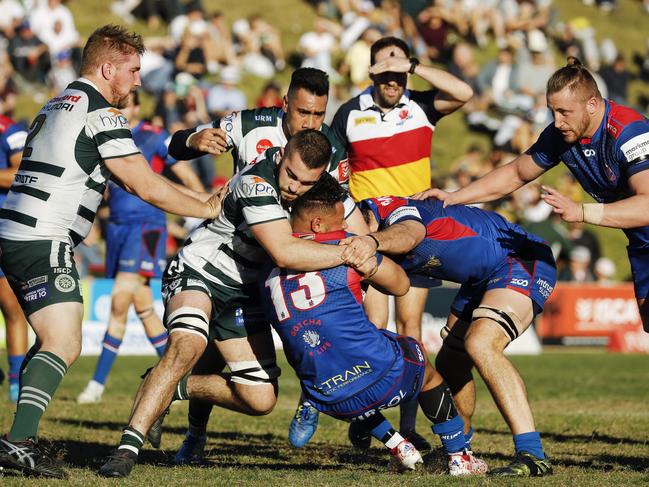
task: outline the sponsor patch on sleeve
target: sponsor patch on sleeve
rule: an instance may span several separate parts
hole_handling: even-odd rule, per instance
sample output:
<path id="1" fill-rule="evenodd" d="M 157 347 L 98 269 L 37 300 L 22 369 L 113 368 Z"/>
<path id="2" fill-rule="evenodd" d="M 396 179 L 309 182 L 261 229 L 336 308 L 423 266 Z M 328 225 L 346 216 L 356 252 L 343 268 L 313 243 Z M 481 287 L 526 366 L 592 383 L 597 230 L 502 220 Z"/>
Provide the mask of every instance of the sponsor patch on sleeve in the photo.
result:
<path id="1" fill-rule="evenodd" d="M 387 220 L 387 224 L 389 225 L 407 217 L 413 217 L 420 220 L 422 219 L 420 214 L 417 208 L 413 207 L 406 206 L 402 206 L 393 211 L 390 215 Z"/>
<path id="2" fill-rule="evenodd" d="M 631 163 L 638 160 L 646 158 L 649 156 L 649 132 L 634 137 L 622 145 L 621 149 L 628 163 Z"/>
<path id="3" fill-rule="evenodd" d="M 277 198 L 277 193 L 273 186 L 264 179 L 258 176 L 252 175 L 243 175 L 238 185 L 239 186 L 244 197 L 262 197 L 269 196 Z"/>

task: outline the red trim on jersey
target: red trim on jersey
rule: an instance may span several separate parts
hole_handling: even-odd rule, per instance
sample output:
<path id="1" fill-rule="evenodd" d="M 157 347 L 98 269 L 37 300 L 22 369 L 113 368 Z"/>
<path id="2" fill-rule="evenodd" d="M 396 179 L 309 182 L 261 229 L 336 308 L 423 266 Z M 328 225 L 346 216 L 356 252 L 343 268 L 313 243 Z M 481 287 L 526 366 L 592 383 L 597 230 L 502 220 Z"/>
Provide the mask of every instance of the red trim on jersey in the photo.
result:
<path id="1" fill-rule="evenodd" d="M 456 240 L 461 238 L 477 236 L 477 233 L 470 228 L 462 224 L 450 217 L 444 217 L 431 222 L 427 227 L 427 237 L 437 240 Z"/>
<path id="2" fill-rule="evenodd" d="M 348 284 L 349 289 L 355 298 L 358 303 L 362 305 L 363 302 L 361 285 L 360 285 L 362 278 L 360 274 L 353 268 L 349 267 L 347 276 Z"/>
<path id="3" fill-rule="evenodd" d="M 417 161 L 429 157 L 433 131 L 430 127 L 424 126 L 402 133 L 398 133 L 388 137 L 381 137 L 351 142 L 348 153 L 352 172 L 383 168 L 393 167 Z"/>
<path id="4" fill-rule="evenodd" d="M 160 174 L 163 172 L 164 168 L 164 159 L 162 158 L 158 155 L 154 155 L 151 160 L 150 164 L 152 169 L 155 173 Z"/>
<path id="5" fill-rule="evenodd" d="M 161 133 L 162 131 L 162 127 L 158 126 L 146 121 L 144 121 L 141 126 L 141 130 L 146 131 L 153 132 L 157 134 Z"/>
<path id="6" fill-rule="evenodd" d="M 0 114 L 0 133 L 3 133 L 9 128 L 13 125 L 15 125 L 14 121 L 8 117 Z"/>
<path id="7" fill-rule="evenodd" d="M 616 139 L 618 138 L 624 128 L 631 123 L 637 121 L 642 120 L 643 116 L 634 110 L 628 107 L 622 105 L 618 105 L 610 101 L 609 100 L 610 108 L 607 120 L 606 130 Z"/>

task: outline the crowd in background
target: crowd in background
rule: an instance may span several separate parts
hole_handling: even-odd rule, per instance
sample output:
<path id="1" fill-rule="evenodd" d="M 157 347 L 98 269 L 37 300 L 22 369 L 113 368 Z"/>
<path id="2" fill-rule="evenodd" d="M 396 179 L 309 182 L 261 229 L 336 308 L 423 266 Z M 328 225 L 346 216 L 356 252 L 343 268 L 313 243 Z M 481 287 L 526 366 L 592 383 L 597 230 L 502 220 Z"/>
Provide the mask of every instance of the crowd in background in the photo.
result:
<path id="1" fill-rule="evenodd" d="M 339 105 L 369 86 L 370 45 L 384 35 L 404 38 L 420 61 L 439 64 L 472 86 L 475 96 L 462 110 L 469 130 L 489 135 L 490 145 L 473 144 L 443 173 L 433 166 L 434 184 L 449 189 L 460 187 L 526 150 L 551 119 L 545 100 L 545 83 L 557 67 L 557 60 L 573 54 L 582 60 L 595 75 L 603 96 L 617 103 L 629 104 L 629 82 L 637 78 L 649 83 L 649 37 L 630 60 L 620 53 L 613 39 L 601 39 L 587 17 L 563 18 L 550 0 L 309 0 L 317 14 L 312 25 L 304 25 L 297 45 L 284 45 L 279 29 L 258 13 L 229 22 L 222 11 L 207 11 L 199 0 L 118 0 L 111 4 L 111 11 L 129 24 L 138 18 L 154 29 L 166 28 L 167 36 L 146 38 L 147 51 L 142 59 L 142 88 L 156 99 L 153 120 L 172 133 L 248 107 L 281 106 L 283 91 L 276 79 L 277 73 L 303 66 L 316 67 L 328 73 L 332 85 L 326 122 L 330 121 Z M 74 18 L 63 0 L 0 0 L 0 113 L 13 117 L 18 92 L 46 86 L 48 93 L 56 93 L 77 77 L 82 43 Z M 587 225 L 563 223 L 540 198 L 541 187 L 533 182 L 507 198 L 488 206 L 550 241 L 560 265 L 560 280 L 610 283 L 616 272 L 612 261 L 601 255 L 600 243 Z M 224 183 L 216 176 L 214 162 L 210 156 L 194 161 L 194 166 L 206 188 Z M 79 252 L 91 265 L 101 263 L 100 232 L 94 232 Z M 243 75 L 260 77 L 267 81 L 256 100 L 249 100 L 239 86 Z M 592 7 L 592 16 L 607 15 L 618 7 L 615 0 L 582 0 Z M 584 198 L 578 184 L 568 173 L 560 182 L 558 189 L 576 199 Z M 641 97 L 633 107 L 644 113 L 649 112 L 649 100 Z M 489 60 L 478 62 L 484 49 L 497 53 Z M 648 15 L 649 0 L 638 0 Z M 182 231 L 174 228 L 171 233 L 182 239 Z"/>

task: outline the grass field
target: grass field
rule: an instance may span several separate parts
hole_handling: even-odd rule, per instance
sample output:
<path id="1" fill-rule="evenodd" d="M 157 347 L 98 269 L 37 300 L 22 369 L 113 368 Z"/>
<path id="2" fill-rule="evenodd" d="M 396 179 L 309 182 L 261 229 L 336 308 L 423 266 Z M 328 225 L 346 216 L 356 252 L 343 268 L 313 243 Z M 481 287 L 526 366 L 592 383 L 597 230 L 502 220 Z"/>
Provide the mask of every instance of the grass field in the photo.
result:
<path id="1" fill-rule="evenodd" d="M 170 467 L 170 457 L 182 440 L 185 426 L 186 404 L 174 407 L 166 422 L 166 431 L 160 451 L 146 449 L 131 477 L 118 485 L 281 485 L 285 487 L 307 485 L 395 485 L 404 481 L 409 485 L 517 485 L 576 486 L 645 485 L 649 480 L 649 414 L 648 409 L 649 357 L 611 355 L 598 351 L 551 351 L 539 356 L 513 358 L 526 381 L 531 402 L 546 449 L 555 464 L 555 476 L 543 479 L 505 481 L 488 478 L 454 479 L 442 475 L 442 460 L 436 452 L 425 457 L 426 466 L 420 471 L 401 475 L 386 473 L 388 454 L 376 441 L 369 452 L 354 450 L 347 444 L 345 424 L 323 416 L 313 442 L 303 450 L 292 450 L 286 441 L 287 428 L 299 394 L 297 379 L 281 356 L 283 375 L 280 380 L 280 399 L 274 412 L 265 417 L 253 418 L 221 410 L 213 412 L 207 449 L 210 468 Z M 138 382 L 137 377 L 153 359 L 140 357 L 124 357 L 116 361 L 102 404 L 78 406 L 74 400 L 92 373 L 95 358 L 81 358 L 67 376 L 41 424 L 40 435 L 52 443 L 69 467 L 70 483 L 74 485 L 114 485 L 118 482 L 97 478 L 94 472 L 119 439 Z M 482 383 L 480 382 L 474 448 L 492 467 L 506 463 L 512 452 L 511 436 Z M 13 414 L 3 388 L 0 400 L 0 431 L 7 431 Z M 1 485 L 58 485 L 59 481 L 27 480 L 7 474 L 0 481 Z M 420 412 L 418 429 L 437 443 Z M 397 423 L 396 411 L 390 410 L 387 417 Z"/>

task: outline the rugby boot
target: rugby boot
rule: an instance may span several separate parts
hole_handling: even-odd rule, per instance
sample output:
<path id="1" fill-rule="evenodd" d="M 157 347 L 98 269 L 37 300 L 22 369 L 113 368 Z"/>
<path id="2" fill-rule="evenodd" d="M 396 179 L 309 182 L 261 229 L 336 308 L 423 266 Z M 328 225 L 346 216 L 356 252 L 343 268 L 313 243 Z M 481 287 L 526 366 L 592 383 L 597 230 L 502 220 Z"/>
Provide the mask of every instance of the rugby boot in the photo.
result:
<path id="1" fill-rule="evenodd" d="M 114 450 L 103 465 L 98 472 L 98 476 L 113 478 L 121 478 L 128 477 L 137 462 L 138 455 L 134 452 L 123 448 Z"/>
<path id="2" fill-rule="evenodd" d="M 392 457 L 390 463 L 390 470 L 395 471 L 415 470 L 418 463 L 419 464 L 424 464 L 421 455 L 412 443 L 407 440 L 402 440 L 398 445 L 390 450 Z"/>
<path id="3" fill-rule="evenodd" d="M 515 456 L 514 460 L 507 466 L 491 470 L 488 475 L 496 476 L 536 477 L 553 475 L 552 465 L 547 458 L 541 459 L 527 452 L 521 452 Z"/>
<path id="4" fill-rule="evenodd" d="M 163 424 L 164 420 L 169 413 L 170 410 L 168 406 L 163 412 L 156 420 L 152 425 L 149 430 L 146 436 L 147 439 L 152 446 L 157 449 L 160 447 L 163 430 Z"/>
<path id="5" fill-rule="evenodd" d="M 449 474 L 452 476 L 457 476 L 478 475 L 488 473 L 488 467 L 486 462 L 474 456 L 470 450 L 462 450 L 464 451 L 448 454 L 448 464 Z"/>
<path id="6" fill-rule="evenodd" d="M 288 439 L 290 444 L 296 448 L 302 448 L 307 444 L 315 433 L 318 425 L 319 415 L 319 411 L 311 405 L 307 403 L 300 403 L 297 408 L 289 427 Z"/>
<path id="7" fill-rule="evenodd" d="M 204 450 L 207 437 L 204 435 L 196 437 L 187 432 L 182 444 L 175 456 L 174 461 L 176 465 L 205 465 L 204 454 Z"/>
<path id="8" fill-rule="evenodd" d="M 371 433 L 366 429 L 364 424 L 359 421 L 350 423 L 348 431 L 348 437 L 353 446 L 360 449 L 367 449 L 370 447 L 372 438 Z"/>
<path id="9" fill-rule="evenodd" d="M 430 443 L 421 435 L 414 430 L 409 431 L 401 432 L 402 436 L 413 444 L 418 451 L 426 451 L 431 449 Z"/>
<path id="10" fill-rule="evenodd" d="M 67 479 L 67 475 L 57 462 L 52 458 L 52 454 L 48 452 L 35 441 L 31 439 L 23 441 L 9 441 L 6 437 L 0 438 L 0 467 L 19 471 L 28 476 L 36 476 L 60 479 Z"/>

